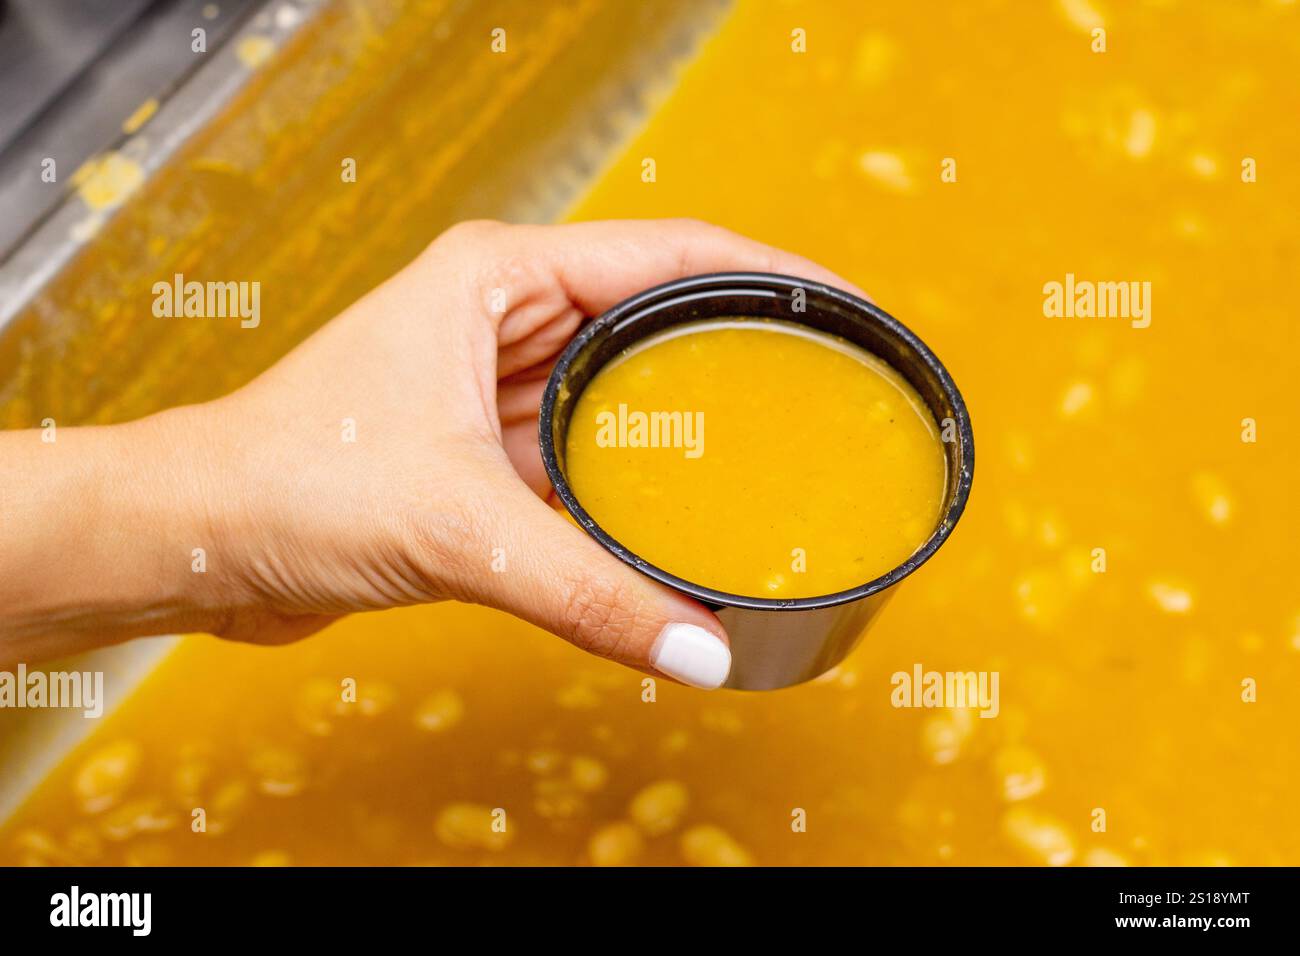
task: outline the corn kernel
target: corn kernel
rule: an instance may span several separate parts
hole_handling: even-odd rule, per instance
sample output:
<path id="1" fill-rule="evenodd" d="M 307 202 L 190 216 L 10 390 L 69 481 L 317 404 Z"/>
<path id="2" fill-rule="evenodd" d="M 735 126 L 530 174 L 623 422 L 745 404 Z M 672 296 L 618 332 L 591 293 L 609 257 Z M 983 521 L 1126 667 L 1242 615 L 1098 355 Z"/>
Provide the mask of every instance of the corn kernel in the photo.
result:
<path id="1" fill-rule="evenodd" d="M 648 785 L 635 795 L 629 806 L 629 816 L 647 835 L 656 836 L 669 832 L 679 824 L 688 806 L 688 794 L 684 785 L 675 780 L 665 780 Z"/>
<path id="2" fill-rule="evenodd" d="M 574 785 L 583 792 L 595 792 L 603 788 L 608 779 L 608 771 L 602 763 L 594 758 L 582 756 L 574 756 L 570 762 L 570 777 Z"/>
<path id="3" fill-rule="evenodd" d="M 449 729 L 461 721 L 465 709 L 463 699 L 453 690 L 443 690 L 430 695 L 421 702 L 416 711 L 415 718 L 416 725 L 423 730 L 430 732 L 439 732 Z"/>
<path id="4" fill-rule="evenodd" d="M 723 830 L 713 825 L 698 825 L 687 830 L 681 837 L 680 847 L 683 858 L 691 865 L 705 867 L 739 867 L 754 866 L 754 861 L 750 853 Z"/>
<path id="5" fill-rule="evenodd" d="M 115 841 L 124 841 L 138 834 L 163 832 L 175 826 L 177 821 L 176 815 L 164 807 L 161 800 L 151 797 L 131 801 L 123 804 L 105 815 L 100 824 L 100 830 L 105 838 Z"/>
<path id="6" fill-rule="evenodd" d="M 440 813 L 435 824 L 435 834 L 447 846 L 459 849 L 479 848 L 495 851 L 503 850 L 513 838 L 513 834 L 508 828 L 496 827 L 497 817 L 493 809 L 484 805 L 465 803 L 447 805 Z"/>
<path id="7" fill-rule="evenodd" d="M 633 825 L 623 822 L 619 822 L 606 825 L 598 829 L 588 841 L 588 854 L 593 864 L 602 867 L 630 865 L 641 855 L 645 844 L 640 833 Z"/>
<path id="8" fill-rule="evenodd" d="M 1003 798 L 1008 801 L 1017 801 L 1027 799 L 1042 791 L 1046 782 L 1046 769 L 1040 758 L 1025 747 L 1012 745 L 1002 749 L 993 759 L 994 770 L 1000 781 Z"/>
<path id="9" fill-rule="evenodd" d="M 307 771 L 305 762 L 299 753 L 284 748 L 268 747 L 257 751 L 249 758 L 249 766 L 257 779 L 257 787 L 263 793 L 271 796 L 284 797 L 294 796 L 301 792 L 307 781 Z"/>
<path id="10" fill-rule="evenodd" d="M 115 804 L 133 782 L 138 772 L 142 757 L 142 749 L 139 743 L 132 740 L 120 740 L 97 750 L 83 763 L 74 781 L 74 790 L 83 810 L 88 813 L 97 813 Z"/>
<path id="11" fill-rule="evenodd" d="M 1047 814 L 1026 806 L 1017 806 L 1007 812 L 1003 818 L 1002 829 L 1011 844 L 1038 865 L 1062 866 L 1069 864 L 1076 855 L 1074 842 L 1066 828 Z"/>

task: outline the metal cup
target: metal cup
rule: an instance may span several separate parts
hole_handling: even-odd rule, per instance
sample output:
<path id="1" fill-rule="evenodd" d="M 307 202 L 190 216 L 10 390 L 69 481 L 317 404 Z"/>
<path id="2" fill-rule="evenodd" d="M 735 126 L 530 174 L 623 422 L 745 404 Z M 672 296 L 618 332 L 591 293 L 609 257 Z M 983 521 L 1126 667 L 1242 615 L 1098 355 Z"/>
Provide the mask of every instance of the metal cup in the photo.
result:
<path id="1" fill-rule="evenodd" d="M 813 679 L 838 664 L 854 648 L 897 585 L 932 556 L 951 533 L 967 502 L 973 478 L 974 448 L 969 414 L 959 391 L 940 361 L 911 331 L 876 306 L 844 291 L 795 277 L 760 273 L 717 273 L 678 280 L 644 291 L 614 306 L 583 329 L 561 355 L 551 375 L 540 406 L 540 447 L 546 471 L 561 501 L 580 526 L 611 553 L 644 574 L 716 610 L 730 637 L 732 668 L 726 687 L 751 690 L 777 689 Z M 883 575 L 846 591 L 799 599 L 773 599 L 730 594 L 687 581 L 642 559 L 606 533 L 576 499 L 565 475 L 563 457 L 570 416 L 582 389 L 607 362 L 646 337 L 680 324 L 725 317 L 762 317 L 796 323 L 849 340 L 888 363 L 914 387 L 940 426 L 946 452 L 948 476 L 943 514 L 933 533 L 906 561 Z"/>

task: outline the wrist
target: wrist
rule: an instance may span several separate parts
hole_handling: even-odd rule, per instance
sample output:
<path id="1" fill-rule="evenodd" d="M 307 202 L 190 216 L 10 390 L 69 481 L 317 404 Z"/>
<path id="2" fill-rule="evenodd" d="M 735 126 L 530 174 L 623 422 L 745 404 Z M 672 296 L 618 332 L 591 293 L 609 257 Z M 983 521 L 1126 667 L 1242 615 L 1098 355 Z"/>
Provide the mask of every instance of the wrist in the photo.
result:
<path id="1" fill-rule="evenodd" d="M 209 406 L 178 407 L 107 431 L 117 496 L 107 507 L 128 542 L 138 545 L 136 574 L 145 577 L 135 599 L 153 603 L 156 620 L 149 622 L 152 628 L 163 627 L 169 632 L 221 632 L 237 603 L 238 576 L 225 534 L 231 501 L 217 455 Z"/>
<path id="2" fill-rule="evenodd" d="M 103 427 L 59 429 L 52 441 L 43 441 L 40 432 L 15 432 L 0 436 L 4 453 L 0 475 L 5 486 L 5 538 L 0 560 L 0 658 L 31 660 L 87 649 L 138 636 L 219 629 L 225 612 L 221 585 L 201 569 L 211 548 L 205 482 L 209 469 L 202 443 L 186 426 L 185 409 L 130 423 Z"/>

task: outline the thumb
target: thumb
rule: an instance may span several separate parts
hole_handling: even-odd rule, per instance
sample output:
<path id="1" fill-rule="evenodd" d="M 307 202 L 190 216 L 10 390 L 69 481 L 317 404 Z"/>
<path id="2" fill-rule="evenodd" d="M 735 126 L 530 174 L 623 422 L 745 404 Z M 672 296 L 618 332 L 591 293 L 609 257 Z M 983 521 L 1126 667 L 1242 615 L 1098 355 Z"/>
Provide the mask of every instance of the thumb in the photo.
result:
<path id="1" fill-rule="evenodd" d="M 491 544 L 494 561 L 491 570 L 473 576 L 466 588 L 473 602 L 500 608 L 556 634 L 590 653 L 641 669 L 650 669 L 697 688 L 714 689 L 724 684 L 731 667 L 731 655 L 723 626 L 703 605 L 643 575 L 615 557 L 544 502 L 512 474 L 479 500 L 486 505 L 475 522 Z"/>

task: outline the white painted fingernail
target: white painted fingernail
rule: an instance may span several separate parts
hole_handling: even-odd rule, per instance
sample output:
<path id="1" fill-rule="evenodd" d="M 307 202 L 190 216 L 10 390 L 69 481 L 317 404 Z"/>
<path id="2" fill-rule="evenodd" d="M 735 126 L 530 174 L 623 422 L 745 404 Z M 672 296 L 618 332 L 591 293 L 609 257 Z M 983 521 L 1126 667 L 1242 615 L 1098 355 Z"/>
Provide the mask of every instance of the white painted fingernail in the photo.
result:
<path id="1" fill-rule="evenodd" d="M 726 681 L 731 667 L 731 655 L 727 646 L 710 632 L 698 626 L 685 623 L 670 623 L 664 627 L 656 639 L 650 653 L 651 664 L 659 671 L 682 682 L 701 689 L 716 689 Z"/>

